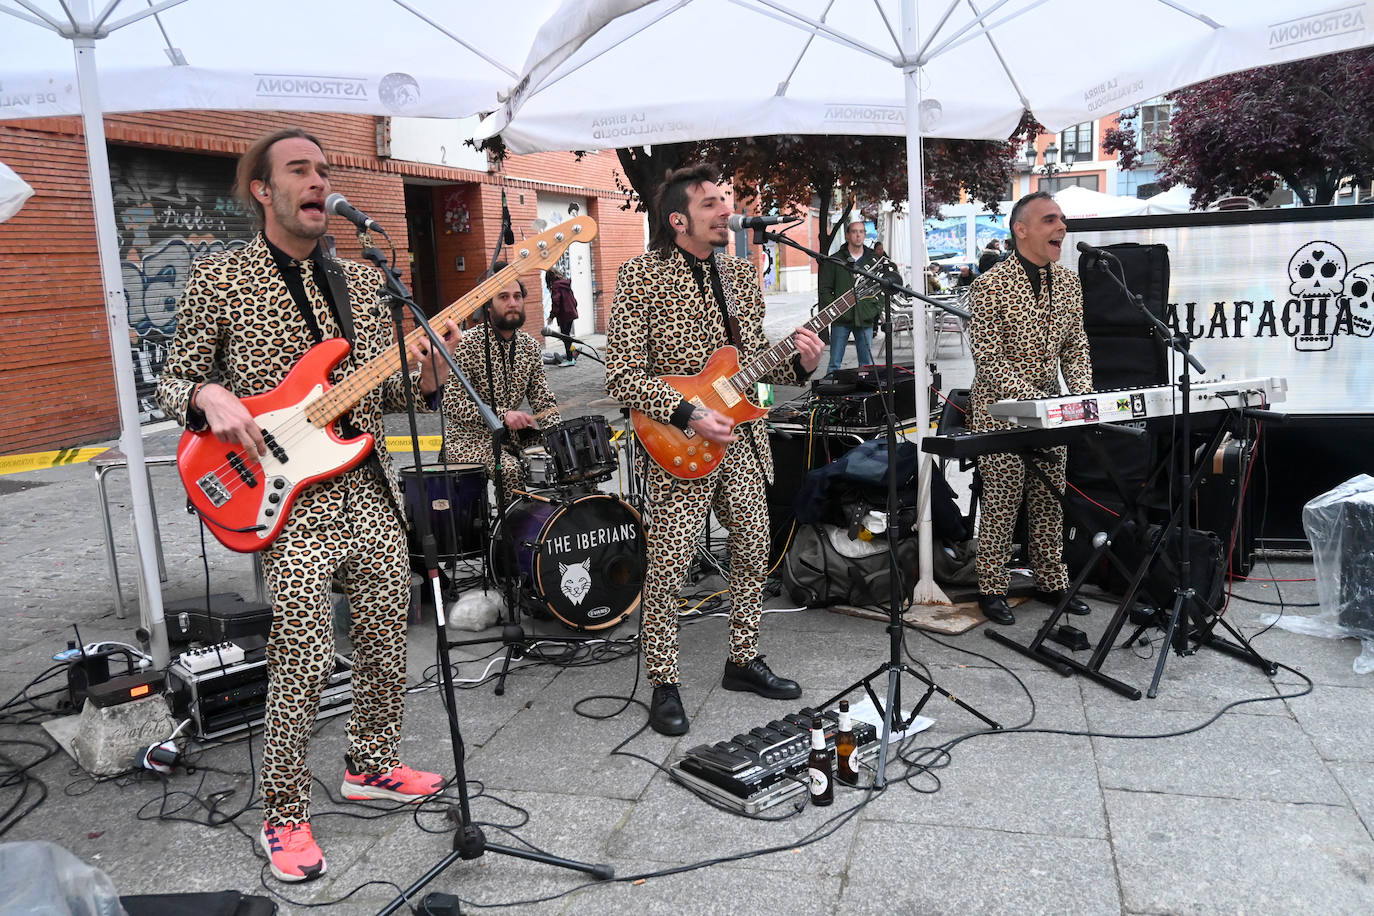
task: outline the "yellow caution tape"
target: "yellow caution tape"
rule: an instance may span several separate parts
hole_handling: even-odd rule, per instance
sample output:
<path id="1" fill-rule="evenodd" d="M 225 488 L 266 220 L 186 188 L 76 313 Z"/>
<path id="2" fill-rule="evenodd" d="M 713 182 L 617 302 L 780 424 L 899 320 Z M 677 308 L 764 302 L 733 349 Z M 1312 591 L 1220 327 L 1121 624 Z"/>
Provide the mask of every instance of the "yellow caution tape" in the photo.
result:
<path id="1" fill-rule="evenodd" d="M 52 451 L 0 456 L 0 475 L 44 469 L 59 466 L 83 463 L 109 450 L 105 447 L 86 447 L 82 448 L 68 448 Z"/>
<path id="2" fill-rule="evenodd" d="M 386 445 L 389 452 L 396 453 L 410 451 L 412 447 L 412 439 L 408 436 L 387 436 Z M 438 451 L 442 446 L 442 436 L 420 436 L 417 440 L 422 451 Z"/>

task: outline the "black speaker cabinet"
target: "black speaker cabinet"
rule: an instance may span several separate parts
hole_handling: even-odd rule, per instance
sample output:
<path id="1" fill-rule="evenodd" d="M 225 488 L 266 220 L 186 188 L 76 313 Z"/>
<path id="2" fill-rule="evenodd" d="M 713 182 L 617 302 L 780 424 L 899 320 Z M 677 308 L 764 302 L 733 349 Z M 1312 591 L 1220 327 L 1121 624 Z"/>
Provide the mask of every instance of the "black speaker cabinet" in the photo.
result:
<path id="1" fill-rule="evenodd" d="M 1342 540 L 1339 598 L 1339 624 L 1367 635 L 1374 635 L 1374 506 L 1353 501 L 1344 506 L 1344 532 Z"/>
<path id="2" fill-rule="evenodd" d="M 1194 527 L 1215 532 L 1225 546 L 1231 544 L 1230 569 L 1233 574 L 1245 575 L 1252 569 L 1255 536 L 1253 488 L 1246 493 L 1243 505 L 1241 490 L 1245 483 L 1245 473 L 1253 451 L 1253 443 L 1247 440 L 1232 440 L 1221 444 L 1210 466 L 1200 476 L 1197 482 L 1194 502 Z"/>

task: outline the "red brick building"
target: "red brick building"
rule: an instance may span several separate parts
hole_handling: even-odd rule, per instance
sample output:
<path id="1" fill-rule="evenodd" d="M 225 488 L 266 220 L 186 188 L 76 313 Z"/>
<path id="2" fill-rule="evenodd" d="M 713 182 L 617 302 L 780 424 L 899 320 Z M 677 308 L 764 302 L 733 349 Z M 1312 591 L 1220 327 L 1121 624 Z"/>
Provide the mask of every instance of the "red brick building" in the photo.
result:
<path id="1" fill-rule="evenodd" d="M 389 118 L 325 114 L 181 111 L 107 116 L 106 125 L 118 233 L 141 410 L 146 421 L 159 416 L 150 396 L 174 328 L 175 304 L 194 257 L 242 244 L 252 233 L 248 215 L 230 195 L 234 162 L 254 138 L 279 127 L 299 124 L 320 139 L 332 163 L 334 188 L 389 230 L 404 278 L 430 315 L 473 289 L 486 268 L 501 227 L 501 198 L 504 190 L 517 237 L 535 234 L 541 218 L 546 225 L 579 213 L 596 219 L 600 233 L 589 246 L 574 245 L 568 256 L 581 311 L 578 332 L 604 331 L 618 266 L 645 248 L 644 216 L 622 209 L 626 196 L 616 188 L 616 156 L 549 153 L 511 158 L 499 168 L 455 167 L 392 157 Z M 116 436 L 118 419 L 82 127 L 78 118 L 0 122 L 0 158 L 33 187 L 36 194 L 0 229 L 0 408 L 7 421 L 0 430 L 0 454 L 64 447 Z M 527 278 L 531 299 L 527 329 L 537 334 L 546 312 L 540 273 Z M 340 256 L 357 258 L 361 247 L 341 219 L 331 222 Z"/>

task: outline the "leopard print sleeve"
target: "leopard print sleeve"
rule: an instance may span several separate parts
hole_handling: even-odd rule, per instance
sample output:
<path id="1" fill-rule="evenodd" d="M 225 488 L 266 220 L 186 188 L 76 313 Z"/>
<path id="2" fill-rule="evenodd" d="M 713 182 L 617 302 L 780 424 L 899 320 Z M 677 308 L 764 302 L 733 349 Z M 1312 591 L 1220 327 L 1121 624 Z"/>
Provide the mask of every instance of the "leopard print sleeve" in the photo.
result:
<path id="1" fill-rule="evenodd" d="M 183 426 L 196 430 L 205 429 L 206 423 L 203 414 L 190 408 L 190 398 L 197 385 L 209 381 L 223 382 L 223 376 L 220 370 L 219 298 L 204 261 L 197 261 L 192 267 L 191 275 L 178 302 L 176 328 L 168 359 L 156 386 L 156 397 L 163 410 Z"/>
<path id="2" fill-rule="evenodd" d="M 1060 352 L 1062 371 L 1069 392 L 1075 394 L 1086 393 L 1094 390 L 1090 343 L 1085 331 L 1083 320 L 1084 312 L 1081 281 L 1073 272 L 1065 270 L 1063 283 L 1070 292 L 1066 319 L 1068 324 L 1066 338 Z"/>
<path id="3" fill-rule="evenodd" d="M 652 319 L 660 296 L 665 295 L 662 266 L 654 264 L 659 255 L 648 253 L 629 260 L 619 269 L 609 325 L 606 358 L 606 388 L 609 396 L 659 422 L 669 423 L 675 410 L 683 400 L 681 393 L 654 374 L 655 331 L 666 334 L 671 331 L 687 334 L 692 330 L 687 327 L 656 329 Z M 675 341 L 665 339 L 664 344 L 671 346 Z"/>

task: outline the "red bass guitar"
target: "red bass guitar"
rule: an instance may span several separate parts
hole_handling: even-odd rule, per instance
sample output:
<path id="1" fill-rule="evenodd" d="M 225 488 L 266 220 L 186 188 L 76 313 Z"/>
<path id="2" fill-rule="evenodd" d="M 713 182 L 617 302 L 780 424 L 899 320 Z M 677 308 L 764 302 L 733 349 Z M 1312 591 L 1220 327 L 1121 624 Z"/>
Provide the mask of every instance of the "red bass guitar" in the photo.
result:
<path id="1" fill-rule="evenodd" d="M 223 442 L 208 431 L 185 431 L 177 450 L 177 468 L 192 504 L 224 547 L 241 552 L 255 552 L 268 546 L 281 531 L 297 495 L 304 487 L 356 467 L 365 460 L 375 441 L 370 433 L 346 440 L 337 430 L 337 421 L 367 394 L 400 370 L 400 356 L 393 348 L 366 363 L 335 387 L 328 382 L 330 372 L 347 356 L 351 345 L 340 337 L 314 345 L 272 391 L 243 398 L 244 405 L 258 421 L 270 452 L 263 456 Z M 590 242 L 598 231 L 594 221 L 586 216 L 564 222 L 514 246 L 511 264 L 438 313 L 432 320 L 461 322 L 518 276 L 549 268 L 573 242 Z M 424 332 L 417 328 L 407 335 L 407 343 L 423 338 Z"/>

